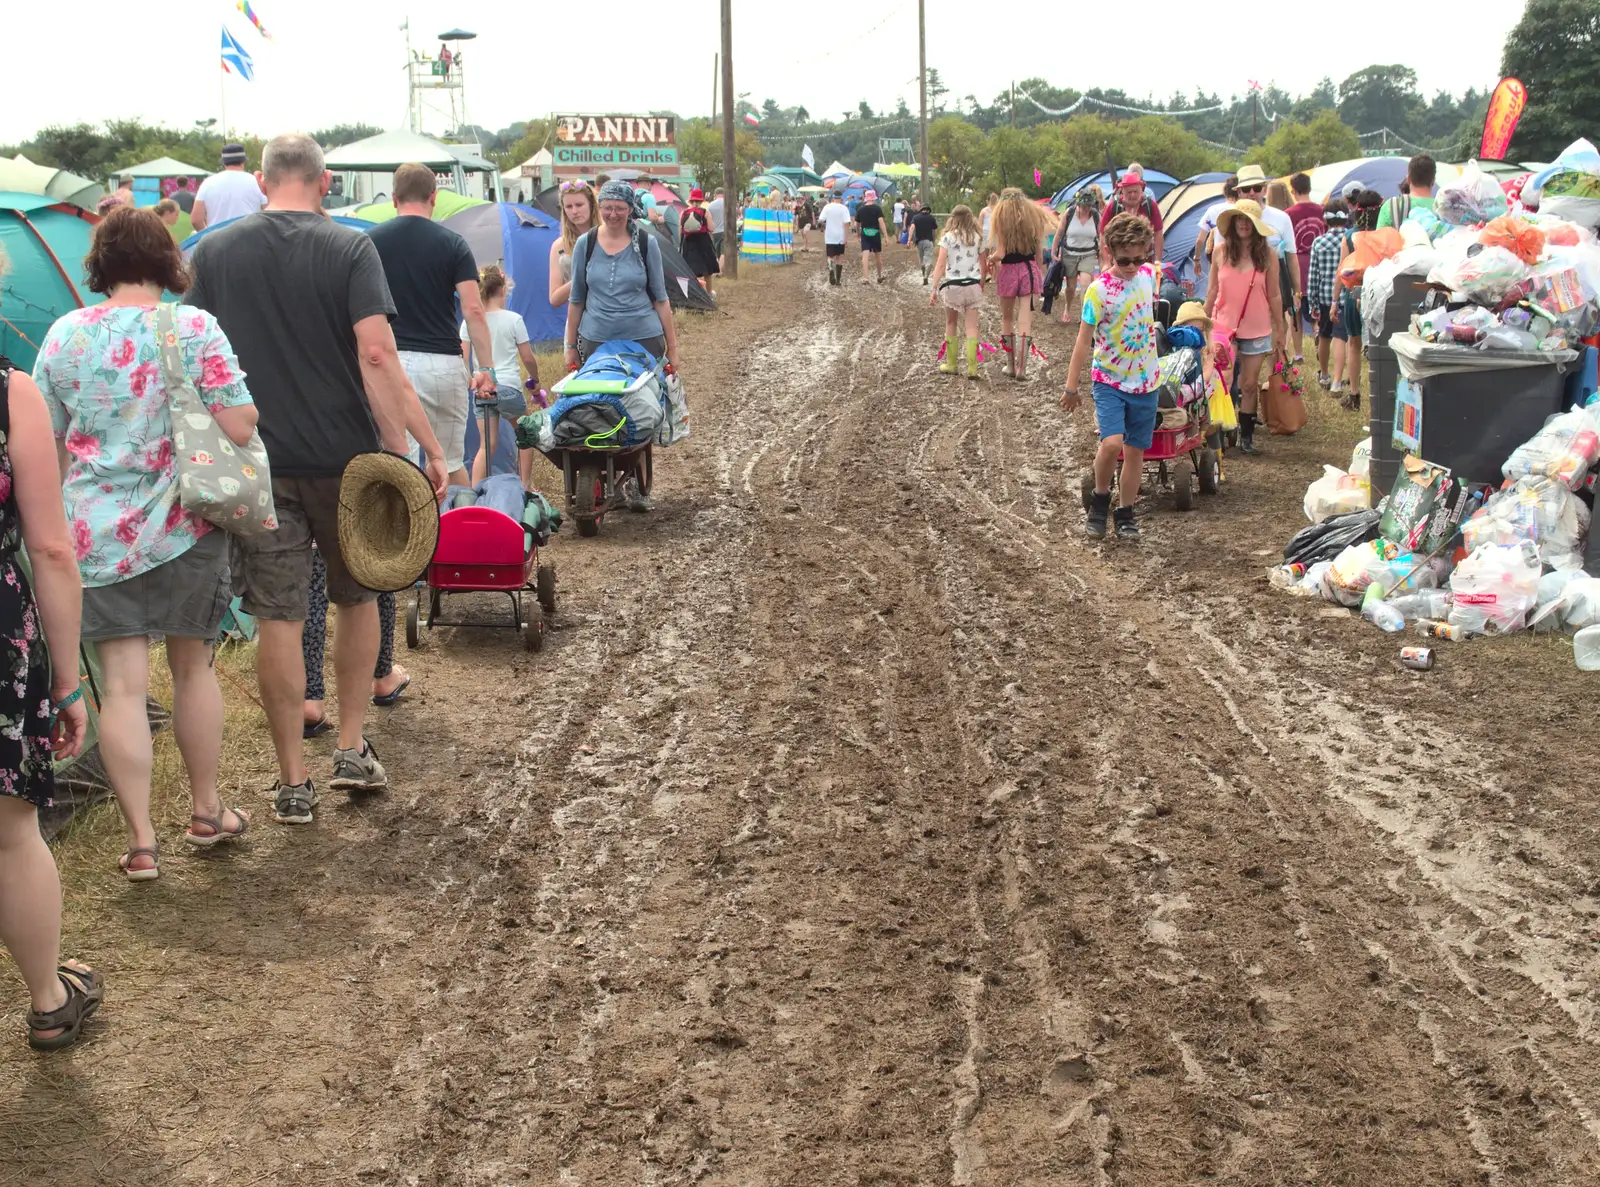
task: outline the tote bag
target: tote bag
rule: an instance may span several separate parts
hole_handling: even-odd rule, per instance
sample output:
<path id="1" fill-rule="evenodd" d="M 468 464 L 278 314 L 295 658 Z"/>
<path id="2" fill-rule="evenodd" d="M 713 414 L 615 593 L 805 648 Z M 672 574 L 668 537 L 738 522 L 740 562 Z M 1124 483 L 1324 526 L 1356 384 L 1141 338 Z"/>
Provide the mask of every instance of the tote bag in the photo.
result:
<path id="1" fill-rule="evenodd" d="M 158 307 L 157 328 L 163 376 L 173 428 L 173 440 L 181 508 L 216 526 L 243 537 L 274 533 L 277 526 L 267 455 L 259 433 L 254 431 L 247 446 L 237 446 L 219 426 L 184 369 L 170 302 Z"/>

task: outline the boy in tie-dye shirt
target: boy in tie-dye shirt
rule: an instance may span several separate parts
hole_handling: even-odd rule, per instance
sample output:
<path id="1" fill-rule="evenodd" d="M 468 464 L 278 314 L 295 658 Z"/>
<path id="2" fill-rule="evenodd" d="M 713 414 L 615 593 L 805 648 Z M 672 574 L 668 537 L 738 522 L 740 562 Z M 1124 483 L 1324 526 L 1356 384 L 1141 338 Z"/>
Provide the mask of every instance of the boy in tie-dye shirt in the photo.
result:
<path id="1" fill-rule="evenodd" d="M 1093 352 L 1092 385 L 1100 442 L 1094 462 L 1094 491 L 1085 523 L 1089 536 L 1104 538 L 1111 515 L 1111 485 L 1121 453 L 1120 498 L 1114 517 L 1117 539 L 1135 543 L 1140 535 L 1135 516 L 1144 452 L 1152 443 L 1157 417 L 1158 364 L 1154 312 L 1160 281 L 1159 265 L 1148 262 L 1154 245 L 1154 230 L 1143 216 L 1124 213 L 1111 218 L 1102 237 L 1112 266 L 1094 279 L 1084 294 L 1080 325 L 1061 402 L 1069 412 L 1079 407 L 1078 385 L 1084 364 Z"/>

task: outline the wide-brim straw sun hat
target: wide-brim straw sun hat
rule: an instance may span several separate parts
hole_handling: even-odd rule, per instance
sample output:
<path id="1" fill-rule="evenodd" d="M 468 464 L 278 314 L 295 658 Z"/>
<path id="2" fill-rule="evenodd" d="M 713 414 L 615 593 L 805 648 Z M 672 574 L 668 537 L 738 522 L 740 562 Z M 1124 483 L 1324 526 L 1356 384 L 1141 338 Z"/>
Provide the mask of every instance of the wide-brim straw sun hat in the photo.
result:
<path id="1" fill-rule="evenodd" d="M 363 587 L 380 592 L 394 592 L 411 586 L 425 573 L 438 544 L 440 513 L 431 482 L 423 471 L 407 458 L 388 452 L 369 452 L 356 455 L 345 468 L 340 482 L 338 524 L 340 549 L 346 569 Z"/>
<path id="2" fill-rule="evenodd" d="M 1220 213 L 1217 220 L 1218 229 L 1225 239 L 1232 235 L 1234 221 L 1240 217 L 1248 218 L 1256 230 L 1264 239 L 1270 238 L 1272 231 L 1261 216 L 1261 206 L 1253 200 L 1243 199 Z"/>
<path id="3" fill-rule="evenodd" d="M 1203 303 L 1198 301 L 1189 301 L 1181 304 L 1173 322 L 1173 326 L 1193 325 L 1201 328 L 1204 332 L 1209 333 L 1213 328 L 1212 319 L 1206 315 Z"/>

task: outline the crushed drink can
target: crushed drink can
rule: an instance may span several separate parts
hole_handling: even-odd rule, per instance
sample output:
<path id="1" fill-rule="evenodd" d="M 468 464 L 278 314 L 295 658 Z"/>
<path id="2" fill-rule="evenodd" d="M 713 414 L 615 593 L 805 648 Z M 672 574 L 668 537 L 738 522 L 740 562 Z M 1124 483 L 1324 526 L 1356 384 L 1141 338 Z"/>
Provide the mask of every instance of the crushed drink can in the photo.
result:
<path id="1" fill-rule="evenodd" d="M 1400 659 L 1402 666 L 1410 669 L 1422 671 L 1431 670 L 1434 664 L 1434 653 L 1432 648 L 1413 646 L 1409 646 L 1401 648 Z"/>

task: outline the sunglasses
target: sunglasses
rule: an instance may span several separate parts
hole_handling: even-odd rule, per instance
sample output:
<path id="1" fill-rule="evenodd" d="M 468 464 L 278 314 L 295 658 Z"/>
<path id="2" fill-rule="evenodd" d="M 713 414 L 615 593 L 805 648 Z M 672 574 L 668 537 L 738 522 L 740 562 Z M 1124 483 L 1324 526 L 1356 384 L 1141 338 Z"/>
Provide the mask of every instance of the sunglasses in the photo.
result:
<path id="1" fill-rule="evenodd" d="M 1121 257 L 1119 256 L 1114 258 L 1114 262 L 1118 267 L 1127 268 L 1139 266 L 1145 263 L 1145 257 Z"/>
<path id="2" fill-rule="evenodd" d="M 585 190 L 589 188 L 587 182 L 581 180 L 561 182 L 560 188 L 560 192 L 565 192 L 579 190 Z"/>
<path id="3" fill-rule="evenodd" d="M 1256 194 L 1264 192 L 1266 187 L 1263 185 L 1252 185 L 1248 186 L 1241 186 L 1238 191 L 1242 194 Z"/>

